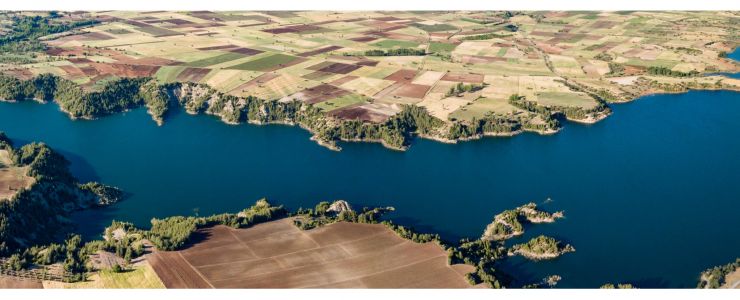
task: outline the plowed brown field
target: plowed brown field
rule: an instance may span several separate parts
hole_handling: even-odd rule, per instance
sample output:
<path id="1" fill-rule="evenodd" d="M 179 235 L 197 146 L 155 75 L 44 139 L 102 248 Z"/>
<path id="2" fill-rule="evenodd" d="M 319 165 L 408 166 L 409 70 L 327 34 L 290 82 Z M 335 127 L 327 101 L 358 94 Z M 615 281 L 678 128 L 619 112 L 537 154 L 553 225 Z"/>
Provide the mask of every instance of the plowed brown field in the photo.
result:
<path id="1" fill-rule="evenodd" d="M 446 252 L 436 243 L 415 243 L 401 238 L 385 226 L 378 224 L 362 224 L 342 222 L 307 231 L 303 231 L 294 226 L 290 218 L 257 225 L 247 229 L 235 229 L 219 226 L 199 231 L 193 244 L 184 250 L 171 252 L 155 252 L 149 259 L 152 266 L 168 288 L 396 288 L 466 288 L 471 287 L 465 279 L 464 274 L 473 270 L 472 266 L 462 265 L 448 266 Z"/>

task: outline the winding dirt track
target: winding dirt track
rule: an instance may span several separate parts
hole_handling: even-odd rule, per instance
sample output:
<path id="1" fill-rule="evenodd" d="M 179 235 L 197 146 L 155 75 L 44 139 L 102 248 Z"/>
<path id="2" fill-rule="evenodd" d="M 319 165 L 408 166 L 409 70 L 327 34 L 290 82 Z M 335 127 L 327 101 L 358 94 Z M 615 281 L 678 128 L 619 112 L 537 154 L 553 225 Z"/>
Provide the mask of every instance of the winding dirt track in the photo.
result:
<path id="1" fill-rule="evenodd" d="M 447 253 L 435 243 L 418 244 L 401 238 L 385 226 L 376 224 L 337 223 L 309 231 L 303 231 L 295 227 L 289 218 L 257 225 L 247 229 L 235 229 L 219 226 L 199 231 L 195 243 L 187 249 L 171 252 L 155 252 L 148 260 L 167 288 L 467 288 L 471 287 L 463 275 L 474 269 L 469 265 L 447 265 Z"/>

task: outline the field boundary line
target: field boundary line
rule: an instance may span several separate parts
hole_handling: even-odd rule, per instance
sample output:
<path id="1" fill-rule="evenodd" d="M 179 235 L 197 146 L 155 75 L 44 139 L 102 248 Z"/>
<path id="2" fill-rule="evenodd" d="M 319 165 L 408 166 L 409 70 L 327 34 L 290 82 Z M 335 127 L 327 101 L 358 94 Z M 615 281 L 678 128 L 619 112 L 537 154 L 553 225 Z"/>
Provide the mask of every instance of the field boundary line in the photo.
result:
<path id="1" fill-rule="evenodd" d="M 445 255 L 440 255 L 414 262 L 399 266 L 368 274 L 360 276 L 353 277 L 339 281 L 334 282 L 327 284 L 322 285 L 304 286 L 299 286 L 295 288 L 313 288 L 323 286 L 325 289 L 327 285 L 340 283 L 348 281 L 357 280 L 367 277 L 384 273 L 391 271 L 397 270 L 403 268 L 417 264 L 423 263 L 434 259 L 446 257 Z M 454 273 L 457 274 L 457 272 Z"/>
<path id="2" fill-rule="evenodd" d="M 203 275 L 184 257 L 180 251 L 177 251 L 179 256 L 181 257 L 194 272 L 212 288 L 215 289 L 215 288 L 211 282 L 204 277 L 206 276 Z"/>
<path id="3" fill-rule="evenodd" d="M 228 229 L 229 233 L 235 240 L 246 248 L 255 258 L 259 258 L 259 257 L 246 243 L 241 240 L 234 234 L 233 229 L 229 228 Z"/>
<path id="4" fill-rule="evenodd" d="M 227 262 L 211 264 L 197 266 L 200 267 L 209 267 L 229 264 L 236 263 L 247 262 L 260 260 L 264 260 L 272 258 L 278 258 L 289 255 L 295 254 L 299 254 L 301 253 L 328 247 L 333 246 L 337 246 L 341 248 L 341 250 L 348 254 L 349 258 L 354 256 L 342 246 L 343 241 L 342 243 L 332 244 L 322 247 L 307 249 L 291 252 L 269 257 L 256 257 L 255 259 L 235 260 Z M 368 236 L 360 238 L 347 241 L 345 242 L 348 243 L 358 241 L 371 238 L 377 235 L 379 235 L 386 232 L 379 232 Z"/>
<path id="5" fill-rule="evenodd" d="M 351 256 L 349 257 L 337 260 L 334 260 L 327 263 L 343 262 L 351 259 L 360 258 L 364 258 L 376 256 L 381 256 L 385 254 L 371 253 L 367 253 L 369 254 Z M 391 246 L 385 249 L 397 248 L 412 242 L 407 240 L 405 240 L 398 244 Z M 238 278 L 242 280 L 258 276 L 262 276 L 268 274 L 275 273 L 273 272 L 266 272 L 268 273 L 256 274 L 240 278 Z M 295 270 L 308 267 L 313 265 L 306 265 L 285 269 L 279 271 L 286 271 Z M 232 279 L 223 279 L 219 280 L 214 280 L 213 283 L 225 281 Z M 446 254 L 442 255 L 436 256 L 434 257 L 445 257 Z M 428 260 L 426 259 L 418 261 L 414 262 L 414 263 Z M 413 263 L 410 263 L 406 265 L 413 264 Z M 401 239 L 403 238 L 397 237 Z"/>

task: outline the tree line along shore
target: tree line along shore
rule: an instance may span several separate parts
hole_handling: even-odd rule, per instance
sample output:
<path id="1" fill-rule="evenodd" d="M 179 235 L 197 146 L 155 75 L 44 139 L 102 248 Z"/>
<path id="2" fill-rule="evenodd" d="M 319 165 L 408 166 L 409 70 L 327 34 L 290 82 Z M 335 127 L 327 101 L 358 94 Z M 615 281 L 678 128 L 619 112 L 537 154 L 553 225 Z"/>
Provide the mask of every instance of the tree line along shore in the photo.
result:
<path id="1" fill-rule="evenodd" d="M 157 124 L 163 124 L 168 111 L 181 107 L 191 114 L 205 113 L 219 117 L 224 122 L 230 124 L 248 123 L 255 124 L 286 124 L 297 125 L 314 133 L 312 139 L 332 149 L 339 150 L 338 141 L 360 141 L 381 142 L 385 147 L 397 150 L 406 150 L 416 136 L 449 143 L 480 138 L 484 136 L 510 136 L 526 131 L 548 134 L 556 133 L 565 119 L 584 119 L 610 114 L 610 108 L 604 103 L 590 109 L 571 107 L 549 107 L 538 104 L 518 95 L 511 95 L 509 103 L 530 113 L 515 117 L 493 114 L 481 119 L 448 123 L 429 114 L 425 108 L 414 105 L 402 105 L 400 112 L 381 123 L 352 120 L 331 117 L 315 106 L 297 100 L 289 101 L 271 101 L 249 96 L 241 97 L 224 94 L 207 85 L 187 82 L 160 84 L 153 78 L 122 78 L 108 82 L 100 91 L 87 91 L 72 81 L 50 74 L 44 74 L 28 80 L 21 80 L 11 76 L 0 75 L 0 99 L 7 101 L 23 101 L 32 99 L 44 103 L 55 101 L 64 112 L 74 119 L 94 119 L 144 106 Z"/>
<path id="2" fill-rule="evenodd" d="M 74 76 L 52 75 L 48 69 L 21 76 L 18 72 L 42 62 L 66 61 L 73 65 L 87 61 L 97 52 L 116 53 L 111 58 L 126 56 L 114 47 L 83 46 L 81 53 L 50 51 L 62 49 L 56 42 L 87 37 L 91 43 L 96 39 L 113 39 L 129 31 L 114 30 L 96 31 L 118 22 L 140 26 L 137 22 L 107 15 L 51 11 L 47 13 L 6 12 L 0 15 L 6 22 L 7 34 L 0 38 L 0 46 L 7 54 L 0 57 L 0 65 L 7 74 L 0 75 L 0 100 L 15 101 L 34 99 L 44 102 L 55 101 L 72 118 L 92 119 L 144 106 L 158 124 L 162 124 L 169 109 L 179 105 L 190 113 L 205 113 L 215 115 L 228 124 L 248 123 L 259 124 L 277 123 L 298 125 L 313 133 L 313 141 L 339 151 L 338 141 L 361 141 L 378 142 L 391 149 L 406 150 L 415 136 L 449 143 L 477 139 L 487 136 L 509 136 L 528 131 L 543 134 L 553 134 L 559 131 L 564 120 L 585 123 L 598 122 L 611 114 L 610 103 L 629 101 L 643 95 L 664 92 L 684 92 L 691 89 L 738 89 L 737 84 L 727 83 L 727 78 L 699 80 L 704 73 L 722 69 L 733 70 L 738 68 L 718 58 L 709 60 L 706 72 L 675 70 L 658 64 L 637 68 L 615 54 L 601 49 L 610 43 L 585 47 L 593 57 L 591 64 L 608 64 L 611 72 L 599 75 L 601 83 L 587 82 L 561 72 L 553 50 L 531 40 L 548 34 L 537 31 L 527 32 L 529 26 L 521 26 L 522 22 L 554 26 L 565 24 L 559 16 L 542 13 L 496 12 L 482 17 L 472 13 L 457 16 L 461 21 L 470 22 L 470 30 L 454 30 L 455 26 L 444 24 L 432 26 L 417 24 L 413 26 L 432 32 L 451 32 L 444 40 L 430 42 L 426 48 L 408 46 L 410 42 L 391 40 L 363 46 L 363 51 L 340 52 L 344 56 L 362 62 L 357 69 L 377 64 L 368 58 L 404 56 L 444 56 L 449 61 L 456 42 L 490 41 L 504 52 L 522 51 L 546 66 L 553 73 L 546 85 L 559 87 L 554 103 L 542 102 L 527 89 L 507 89 L 508 100 L 502 99 L 512 112 L 489 111 L 481 116 L 469 118 L 440 117 L 427 107 L 402 101 L 395 104 L 393 113 L 382 121 L 371 121 L 329 113 L 324 102 L 308 104 L 313 101 L 296 100 L 298 94 L 310 92 L 309 88 L 282 98 L 260 97 L 245 89 L 246 96 L 236 96 L 202 82 L 183 80 L 165 80 L 153 75 L 120 75 L 106 77 L 93 85 L 76 83 Z M 477 74 L 447 73 L 455 78 L 443 98 L 469 99 L 472 106 L 483 97 L 482 90 L 509 84 L 506 74 L 498 81 L 471 83 L 466 78 Z M 634 86 L 614 88 L 611 78 L 635 74 Z M 686 47 L 664 46 L 678 54 L 701 56 L 705 51 Z M 143 31 L 165 39 L 176 32 L 147 25 Z M 573 106 L 561 100 L 563 94 L 594 104 L 590 106 Z M 343 47 L 331 46 L 300 54 L 307 58 Z M 547 40 L 556 44 L 580 37 L 558 32 L 565 37 Z M 194 49 L 205 52 L 234 48 L 226 45 Z M 151 67 L 127 62 L 115 64 L 132 68 Z M 237 55 L 232 53 L 214 58 L 214 62 Z M 333 91 L 349 92 L 327 84 L 321 84 Z M 194 66 L 207 66 L 206 61 L 188 62 Z M 596 21 L 593 28 L 602 29 L 604 21 Z M 243 52 L 265 52 L 249 48 L 239 48 Z M 456 61 L 460 66 L 469 67 L 470 62 Z M 240 20 L 237 14 L 222 18 Z M 259 32 L 281 33 L 268 28 Z M 731 46 L 731 42 L 723 42 L 721 49 Z M 280 53 L 269 57 L 291 57 Z M 316 56 L 316 61 L 325 60 L 324 56 Z M 723 50 L 718 55 L 723 58 L 727 52 Z M 714 42 L 703 45 L 712 49 Z M 384 44 L 401 46 L 387 48 Z M 335 63 L 331 66 L 349 66 Z M 486 63 L 495 64 L 495 59 Z"/>

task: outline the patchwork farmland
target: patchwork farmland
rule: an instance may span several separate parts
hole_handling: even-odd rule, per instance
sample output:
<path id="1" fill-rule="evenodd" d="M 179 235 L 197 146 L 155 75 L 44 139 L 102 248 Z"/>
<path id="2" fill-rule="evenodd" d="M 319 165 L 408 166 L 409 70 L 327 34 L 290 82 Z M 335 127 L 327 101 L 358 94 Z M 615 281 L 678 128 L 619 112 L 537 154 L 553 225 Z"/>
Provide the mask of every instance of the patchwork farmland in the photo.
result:
<path id="1" fill-rule="evenodd" d="M 436 132 L 427 132 L 425 136 L 447 141 L 470 138 L 477 121 L 489 119 L 497 131 L 490 134 L 515 134 L 525 130 L 553 134 L 558 128 L 550 112 L 562 112 L 567 120 L 592 123 L 609 115 L 608 103 L 629 101 L 646 94 L 685 91 L 689 89 L 740 89 L 740 81 L 720 74 L 740 71 L 740 65 L 722 56 L 738 46 L 737 12 L 336 12 L 313 11 L 293 12 L 182 12 L 160 11 L 147 12 L 109 11 L 62 13 L 58 20 L 98 20 L 96 24 L 61 34 L 43 37 L 44 51 L 21 61 L 0 57 L 0 72 L 23 79 L 49 73 L 74 81 L 88 91 L 101 90 L 108 82 L 127 77 L 153 77 L 160 83 L 183 82 L 205 84 L 226 95 L 285 102 L 299 100 L 319 108 L 327 117 L 338 121 L 355 120 L 377 124 L 387 121 L 408 105 L 419 106 L 446 124 Z M 32 14 L 7 12 L 3 18 Z M 475 92 L 464 92 L 465 86 L 475 87 Z M 527 102 L 512 105 L 511 98 Z"/>
<path id="2" fill-rule="evenodd" d="M 256 225 L 247 229 L 234 229 L 222 225 L 198 231 L 195 243 L 181 251 L 158 251 L 149 256 L 149 262 L 167 288 L 401 288 L 473 288 L 464 277 L 475 268 L 466 264 L 449 265 L 447 252 L 435 243 L 416 243 L 402 238 L 383 225 L 340 222 L 307 231 L 303 231 L 294 226 L 290 218 Z"/>

